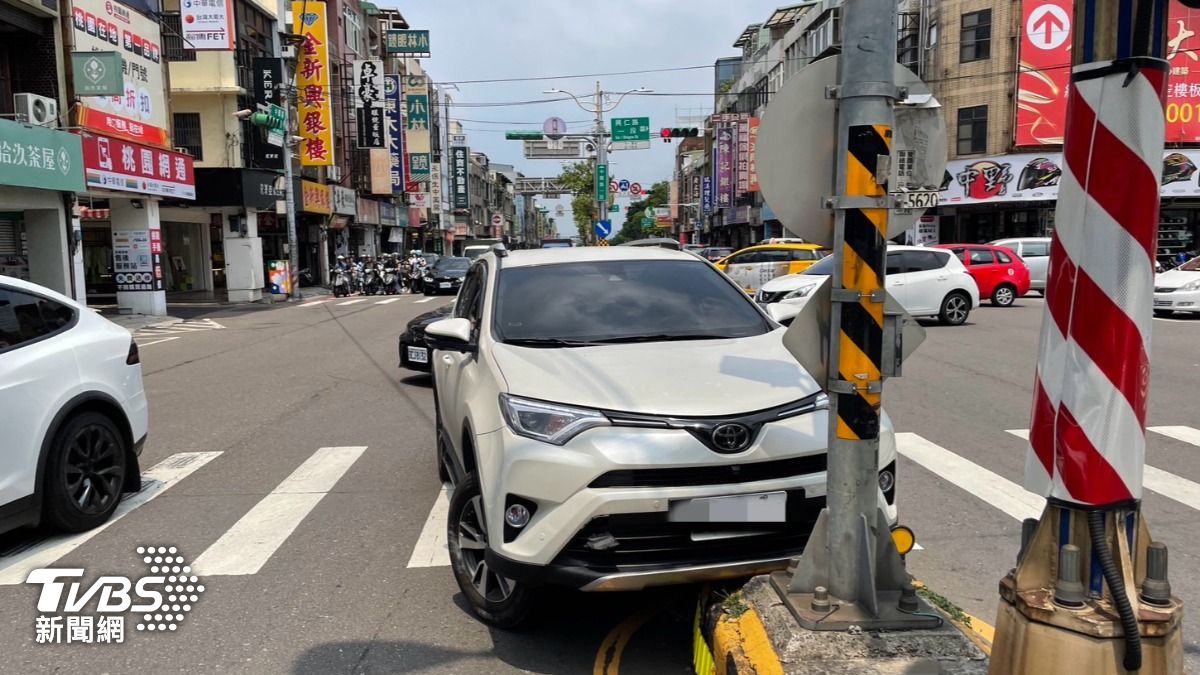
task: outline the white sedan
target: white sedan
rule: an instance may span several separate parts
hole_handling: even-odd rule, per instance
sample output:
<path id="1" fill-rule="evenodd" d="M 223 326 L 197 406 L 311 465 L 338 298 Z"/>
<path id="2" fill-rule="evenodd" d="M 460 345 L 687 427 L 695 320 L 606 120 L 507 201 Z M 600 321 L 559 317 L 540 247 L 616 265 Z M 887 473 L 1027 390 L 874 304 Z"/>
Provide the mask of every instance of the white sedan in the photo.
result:
<path id="1" fill-rule="evenodd" d="M 971 310 L 977 308 L 980 302 L 978 287 L 959 259 L 947 251 L 922 247 L 892 245 L 888 247 L 886 263 L 886 287 L 889 293 L 913 317 L 936 317 L 944 324 L 959 325 L 966 321 Z M 833 271 L 835 260 L 831 255 L 801 273 L 778 277 L 764 284 L 756 294 L 756 301 L 763 305 L 777 303 L 794 309 L 793 317 L 804 305 L 819 286 Z"/>
<path id="2" fill-rule="evenodd" d="M 96 527 L 108 519 L 115 510 L 123 492 L 140 490 L 138 459 L 147 434 L 147 409 L 138 350 L 128 331 L 73 300 L 44 287 L 7 276 L 0 276 L 0 429 L 4 430 L 0 451 L 0 532 L 41 522 L 60 530 L 75 532 Z"/>
<path id="3" fill-rule="evenodd" d="M 1200 257 L 1197 257 L 1174 269 L 1158 274 L 1155 278 L 1154 301 L 1154 313 L 1158 316 L 1168 316 L 1174 312 L 1200 312 Z"/>

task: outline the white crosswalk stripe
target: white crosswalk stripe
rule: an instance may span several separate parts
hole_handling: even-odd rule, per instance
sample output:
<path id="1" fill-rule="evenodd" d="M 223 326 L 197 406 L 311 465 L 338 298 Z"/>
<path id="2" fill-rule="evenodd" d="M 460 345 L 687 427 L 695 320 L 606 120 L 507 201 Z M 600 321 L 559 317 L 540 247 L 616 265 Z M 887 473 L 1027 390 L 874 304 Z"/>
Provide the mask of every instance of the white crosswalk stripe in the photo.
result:
<path id="1" fill-rule="evenodd" d="M 188 452 L 174 454 L 143 473 L 143 485 L 139 492 L 124 498 L 111 518 L 101 526 L 79 534 L 50 537 L 10 556 L 0 557 L 0 585 L 11 585 L 23 583 L 31 570 L 49 566 L 97 535 L 132 511 L 149 502 L 174 485 L 222 454 L 218 451 L 206 452 Z"/>
<path id="2" fill-rule="evenodd" d="M 322 447 L 316 452 L 239 520 L 195 560 L 193 566 L 199 574 L 210 576 L 223 575 L 248 575 L 257 573 L 267 561 L 366 450 L 366 446 Z"/>
<path id="3" fill-rule="evenodd" d="M 373 304 L 378 305 L 386 305 L 400 300 L 399 296 L 377 301 Z"/>
<path id="4" fill-rule="evenodd" d="M 407 568 L 424 567 L 449 566 L 450 562 L 446 539 L 449 503 L 450 485 L 444 485 L 437 497 L 424 525 L 408 562 Z"/>
<path id="5" fill-rule="evenodd" d="M 310 307 L 319 305 L 323 304 L 334 298 L 321 298 L 323 299 L 314 300 L 298 305 L 298 307 Z"/>
<path id="6" fill-rule="evenodd" d="M 344 306 L 351 305 L 359 303 L 366 302 L 367 298 L 357 298 L 344 301 L 336 304 L 338 306 Z"/>
<path id="7" fill-rule="evenodd" d="M 1021 486 L 914 433 L 897 432 L 895 436 L 898 452 L 942 478 L 1016 519 L 1035 518 L 1039 517 L 1045 505 L 1045 499 L 1026 490 Z"/>
<path id="8" fill-rule="evenodd" d="M 418 300 L 413 304 L 422 304 L 430 302 L 431 302 L 436 299 L 432 297 L 430 297 Z"/>

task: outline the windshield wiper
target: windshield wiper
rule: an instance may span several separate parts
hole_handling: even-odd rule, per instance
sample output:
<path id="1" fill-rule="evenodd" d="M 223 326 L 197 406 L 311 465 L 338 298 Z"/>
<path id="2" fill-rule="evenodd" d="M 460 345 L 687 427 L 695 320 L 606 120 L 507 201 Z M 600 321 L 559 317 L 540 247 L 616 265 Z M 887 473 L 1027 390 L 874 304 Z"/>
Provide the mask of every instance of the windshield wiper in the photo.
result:
<path id="1" fill-rule="evenodd" d="M 512 338 L 502 341 L 506 344 L 517 346 L 538 347 L 579 347 L 596 345 L 601 343 L 597 342 L 572 340 L 556 338 Z"/>
<path id="2" fill-rule="evenodd" d="M 595 343 L 611 344 L 649 342 L 698 340 L 731 339 L 743 336 L 711 334 L 655 334 L 653 335 L 638 335 L 609 338 L 596 340 Z"/>

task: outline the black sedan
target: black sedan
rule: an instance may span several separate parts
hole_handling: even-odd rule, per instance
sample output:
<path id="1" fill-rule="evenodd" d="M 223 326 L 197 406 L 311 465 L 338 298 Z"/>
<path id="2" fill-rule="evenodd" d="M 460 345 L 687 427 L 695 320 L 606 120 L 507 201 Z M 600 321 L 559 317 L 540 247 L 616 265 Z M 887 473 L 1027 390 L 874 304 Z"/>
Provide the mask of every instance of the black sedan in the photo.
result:
<path id="1" fill-rule="evenodd" d="M 427 270 L 426 275 L 423 279 L 423 291 L 425 295 L 434 295 L 442 293 L 456 293 L 460 287 L 471 262 L 470 258 L 460 257 L 440 257 L 435 265 Z"/>
<path id="2" fill-rule="evenodd" d="M 420 315 L 410 320 L 405 331 L 399 337 L 399 349 L 400 367 L 416 371 L 429 372 L 431 352 L 426 343 L 425 336 L 425 327 L 433 322 L 448 317 L 455 304 L 451 302 L 442 307 Z"/>

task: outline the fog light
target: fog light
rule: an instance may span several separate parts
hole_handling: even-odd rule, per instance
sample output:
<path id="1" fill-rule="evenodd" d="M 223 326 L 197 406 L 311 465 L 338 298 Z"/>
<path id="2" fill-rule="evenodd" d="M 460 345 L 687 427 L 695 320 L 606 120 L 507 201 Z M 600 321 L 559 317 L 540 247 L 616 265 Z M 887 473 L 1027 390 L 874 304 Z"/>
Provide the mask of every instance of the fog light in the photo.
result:
<path id="1" fill-rule="evenodd" d="M 885 470 L 879 473 L 878 482 L 879 480 L 879 486 L 882 492 L 887 493 L 893 489 L 895 484 L 894 476 L 891 471 Z"/>
<path id="2" fill-rule="evenodd" d="M 518 503 L 510 506 L 506 509 L 505 516 L 505 520 L 508 525 L 517 528 L 522 528 L 529 523 L 531 515 L 529 510 L 523 505 Z"/>
<path id="3" fill-rule="evenodd" d="M 896 547 L 900 555 L 905 555 L 913 549 L 915 545 L 915 535 L 911 529 L 906 526 L 898 525 L 891 529 L 891 534 Z"/>

